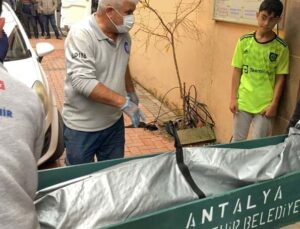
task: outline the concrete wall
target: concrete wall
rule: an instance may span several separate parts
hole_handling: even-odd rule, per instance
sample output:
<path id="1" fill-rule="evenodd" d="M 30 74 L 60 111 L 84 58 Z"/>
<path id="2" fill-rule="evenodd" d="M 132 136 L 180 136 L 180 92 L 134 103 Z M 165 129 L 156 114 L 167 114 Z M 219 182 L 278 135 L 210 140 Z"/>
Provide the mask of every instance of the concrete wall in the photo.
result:
<path id="1" fill-rule="evenodd" d="M 187 34 L 181 31 L 180 38 L 180 42 L 177 43 L 177 47 L 179 59 L 179 65 L 182 76 L 182 81 L 186 83 L 187 87 L 191 85 L 195 85 L 198 91 L 198 100 L 208 105 L 209 110 L 213 117 L 216 123 L 215 131 L 219 142 L 227 142 L 231 139 L 232 125 L 232 115 L 229 110 L 229 105 L 232 69 L 231 64 L 231 60 L 236 43 L 239 37 L 244 34 L 255 30 L 256 27 L 224 22 L 217 22 L 212 20 L 213 8 L 213 1 L 204 0 L 196 15 L 191 16 L 191 19 L 195 21 L 201 32 L 201 36 L 199 40 L 194 40 L 187 38 Z M 178 85 L 171 51 L 165 51 L 163 42 L 153 42 L 146 51 L 142 46 L 145 41 L 145 37 L 137 37 L 133 42 L 130 65 L 133 77 L 145 87 L 159 96 L 163 96 L 168 90 Z M 291 76 L 287 89 L 282 107 L 285 112 L 280 112 L 280 119 L 282 124 L 275 130 L 282 133 L 283 127 L 290 116 L 295 103 L 295 99 L 289 100 L 290 96 L 294 98 L 298 91 L 293 82 L 297 81 L 299 86 L 299 78 L 295 74 L 300 72 L 299 65 L 297 70 L 295 62 L 299 61 L 299 56 L 293 52 L 296 57 L 292 58 L 293 70 L 293 80 Z M 174 5 L 174 0 L 164 0 L 157 3 L 154 7 L 163 12 L 172 11 Z M 179 91 L 175 92 L 171 92 L 168 98 L 171 102 L 176 102 L 180 107 Z M 292 45 L 290 46 L 296 50 L 297 46 L 299 55 L 299 36 L 298 39 L 287 32 L 287 36 L 291 40 L 290 43 L 298 42 L 298 46 Z M 288 13 L 294 13 L 293 17 L 288 17 L 286 21 L 288 23 L 296 15 L 294 7 L 289 5 Z M 298 20 L 294 19 L 292 29 L 294 32 Z M 292 2 L 300 3 L 299 0 L 294 0 Z"/>

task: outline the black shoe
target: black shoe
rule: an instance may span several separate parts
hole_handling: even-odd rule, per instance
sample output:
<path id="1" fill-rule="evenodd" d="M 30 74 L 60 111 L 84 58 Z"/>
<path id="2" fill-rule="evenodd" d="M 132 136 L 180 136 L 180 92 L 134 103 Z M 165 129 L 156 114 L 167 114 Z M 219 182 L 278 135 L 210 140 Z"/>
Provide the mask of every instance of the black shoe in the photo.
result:
<path id="1" fill-rule="evenodd" d="M 48 35 L 44 38 L 46 39 L 50 39 L 51 37 L 52 36 Z"/>
<path id="2" fill-rule="evenodd" d="M 60 36 L 56 37 L 56 39 L 62 40 L 62 38 L 63 37 Z"/>

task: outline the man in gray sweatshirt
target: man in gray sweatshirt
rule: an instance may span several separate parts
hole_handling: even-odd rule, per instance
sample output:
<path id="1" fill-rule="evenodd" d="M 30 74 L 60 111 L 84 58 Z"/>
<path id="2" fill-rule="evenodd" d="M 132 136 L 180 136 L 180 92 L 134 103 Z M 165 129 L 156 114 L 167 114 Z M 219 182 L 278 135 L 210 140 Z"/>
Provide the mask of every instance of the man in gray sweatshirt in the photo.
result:
<path id="1" fill-rule="evenodd" d="M 8 44 L 7 35 L 3 32 L 4 18 L 0 18 L 0 113 L 0 229 L 17 229 L 15 228 L 29 229 L 39 228 L 38 222 L 33 201 L 37 187 L 37 161 L 40 156 L 43 144 L 44 132 L 44 115 L 41 103 L 36 95 L 27 87 L 21 83 L 13 79 L 6 71 L 2 63 L 6 54 Z M 2 11 L 2 0 L 0 0 L 0 16 Z"/>
<path id="2" fill-rule="evenodd" d="M 65 42 L 66 72 L 64 88 L 64 99 L 63 114 L 64 122 L 66 127 L 64 133 L 66 149 L 66 164 L 70 165 L 93 162 L 96 156 L 98 161 L 124 157 L 124 146 L 125 142 L 123 112 L 130 117 L 133 127 L 138 127 L 141 115 L 138 105 L 139 101 L 134 88 L 128 66 L 131 44 L 129 32 L 134 23 L 134 17 L 133 13 L 139 0 L 100 0 L 98 6 L 97 12 L 81 22 L 71 27 Z"/>

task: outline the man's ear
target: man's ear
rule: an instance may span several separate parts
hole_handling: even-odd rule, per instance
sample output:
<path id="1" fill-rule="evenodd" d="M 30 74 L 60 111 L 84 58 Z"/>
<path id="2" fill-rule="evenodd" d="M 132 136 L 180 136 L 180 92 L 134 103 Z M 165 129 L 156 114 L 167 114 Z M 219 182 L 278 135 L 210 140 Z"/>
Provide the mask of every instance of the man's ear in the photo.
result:
<path id="1" fill-rule="evenodd" d="M 105 11 L 106 15 L 111 16 L 111 15 L 114 11 L 113 7 L 109 6 L 108 5 L 105 9 Z"/>

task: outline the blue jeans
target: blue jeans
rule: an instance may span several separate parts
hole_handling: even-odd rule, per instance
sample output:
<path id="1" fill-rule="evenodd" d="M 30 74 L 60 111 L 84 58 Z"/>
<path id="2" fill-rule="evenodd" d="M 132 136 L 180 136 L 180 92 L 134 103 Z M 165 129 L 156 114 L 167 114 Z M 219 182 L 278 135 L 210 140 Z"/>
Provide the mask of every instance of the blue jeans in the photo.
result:
<path id="1" fill-rule="evenodd" d="M 41 31 L 41 35 L 43 36 L 45 35 L 44 24 L 42 17 L 42 15 L 38 13 L 37 12 L 36 16 L 34 16 L 36 27 L 38 27 L 37 25 L 39 24 Z"/>
<path id="2" fill-rule="evenodd" d="M 51 25 L 56 37 L 58 38 L 60 35 L 58 31 L 58 29 L 56 25 L 55 15 L 53 14 L 49 15 L 42 15 L 42 18 L 44 26 L 45 31 L 47 36 L 50 36 L 49 23 L 49 21 Z"/>
<path id="3" fill-rule="evenodd" d="M 38 35 L 38 32 L 36 24 L 34 18 L 35 15 L 32 13 L 36 13 L 33 10 L 33 5 L 30 4 L 30 5 L 23 4 L 22 8 L 22 12 L 23 20 L 22 22 L 24 26 L 24 28 L 28 37 L 31 38 L 31 27 L 32 27 L 34 34 L 34 35 L 37 39 Z"/>
<path id="4" fill-rule="evenodd" d="M 64 134 L 64 140 L 66 148 L 66 165 L 72 165 L 86 163 L 94 162 L 95 155 L 98 161 L 120 158 L 124 157 L 125 133 L 123 115 L 114 125 L 106 129 L 100 131 L 92 132 L 86 132 L 74 130 L 67 127 L 65 127 Z"/>

